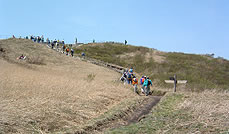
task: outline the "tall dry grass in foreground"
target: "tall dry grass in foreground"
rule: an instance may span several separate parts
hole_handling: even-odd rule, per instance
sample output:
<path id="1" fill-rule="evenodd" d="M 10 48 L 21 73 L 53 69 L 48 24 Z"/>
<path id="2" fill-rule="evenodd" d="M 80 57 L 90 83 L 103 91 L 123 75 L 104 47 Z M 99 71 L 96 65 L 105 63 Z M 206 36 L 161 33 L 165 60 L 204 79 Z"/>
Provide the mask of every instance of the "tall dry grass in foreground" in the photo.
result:
<path id="1" fill-rule="evenodd" d="M 196 121 L 204 124 L 205 127 L 208 128 L 207 127 L 216 129 L 218 128 L 219 130 L 228 127 L 229 129 L 229 93 L 225 92 L 211 91 L 205 91 L 201 93 L 192 93 L 187 96 L 183 103 L 180 104 L 179 108 L 184 109 L 190 112 L 194 118 L 193 121 L 195 122 L 188 122 L 191 124 L 196 122 Z M 188 124 L 187 124 L 185 125 L 190 125 Z"/>

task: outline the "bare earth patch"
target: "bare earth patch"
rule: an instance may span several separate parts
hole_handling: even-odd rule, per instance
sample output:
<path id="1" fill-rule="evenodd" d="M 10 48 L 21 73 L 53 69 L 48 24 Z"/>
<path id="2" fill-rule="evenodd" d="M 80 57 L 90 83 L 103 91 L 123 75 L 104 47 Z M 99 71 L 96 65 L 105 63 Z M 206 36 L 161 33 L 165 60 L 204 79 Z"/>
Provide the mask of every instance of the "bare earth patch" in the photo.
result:
<path id="1" fill-rule="evenodd" d="M 156 50 L 152 50 L 152 51 L 146 53 L 142 56 L 145 56 L 145 62 L 149 62 L 151 58 L 156 62 L 159 63 L 161 63 L 165 61 L 165 57 L 161 55 L 164 53 Z M 135 57 L 133 56 L 138 55 L 142 53 L 139 51 L 136 52 L 128 53 L 120 55 L 118 56 L 122 59 L 128 60 L 128 57 Z"/>

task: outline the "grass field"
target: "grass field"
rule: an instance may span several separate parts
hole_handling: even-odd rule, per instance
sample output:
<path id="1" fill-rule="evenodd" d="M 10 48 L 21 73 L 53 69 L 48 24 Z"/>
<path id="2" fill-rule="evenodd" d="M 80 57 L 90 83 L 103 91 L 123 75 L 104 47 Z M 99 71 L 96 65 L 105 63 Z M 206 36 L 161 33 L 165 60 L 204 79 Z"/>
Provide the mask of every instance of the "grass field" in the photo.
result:
<path id="1" fill-rule="evenodd" d="M 37 134 L 54 133 L 122 133 L 130 134 L 156 133 L 177 133 L 182 134 L 187 133 L 216 134 L 229 132 L 229 103 L 228 82 L 228 61 L 220 58 L 214 58 L 206 56 L 177 53 L 166 53 L 151 49 L 142 47 L 127 46 L 120 44 L 90 44 L 77 48 L 77 53 L 85 51 L 87 56 L 128 67 L 133 66 L 136 71 L 142 74 L 147 74 L 151 76 L 154 84 L 152 88 L 154 95 L 164 95 L 159 103 L 151 109 L 149 114 L 141 116 L 137 122 L 130 122 L 128 121 L 150 101 L 152 96 L 148 97 L 141 95 L 139 96 L 134 93 L 132 87 L 128 85 L 124 85 L 118 81 L 120 75 L 112 70 L 82 61 L 77 58 L 73 58 L 57 52 L 47 47 L 43 44 L 32 43 L 32 41 L 23 39 L 9 39 L 0 41 L 0 134 L 22 133 L 28 134 L 33 133 Z M 177 93 L 172 93 L 172 89 L 161 83 L 165 79 L 174 73 L 178 74 L 178 79 L 187 79 L 191 83 L 185 87 L 179 86 Z M 22 54 L 26 55 L 28 59 L 24 61 L 16 58 Z M 153 71 L 149 68 L 153 66 Z M 212 74 L 215 78 L 211 77 Z"/>

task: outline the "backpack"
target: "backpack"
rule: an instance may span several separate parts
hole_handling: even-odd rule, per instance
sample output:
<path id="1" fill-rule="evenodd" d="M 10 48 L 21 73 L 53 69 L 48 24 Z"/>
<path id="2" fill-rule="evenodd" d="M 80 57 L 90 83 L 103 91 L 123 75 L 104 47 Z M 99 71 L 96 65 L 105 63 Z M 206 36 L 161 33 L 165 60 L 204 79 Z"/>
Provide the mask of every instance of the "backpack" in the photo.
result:
<path id="1" fill-rule="evenodd" d="M 126 79 L 127 75 L 126 72 L 125 74 L 124 72 L 123 77 L 125 77 Z"/>
<path id="2" fill-rule="evenodd" d="M 137 82 L 137 80 L 138 79 L 134 78 L 134 82 Z"/>
<path id="3" fill-rule="evenodd" d="M 127 75 L 128 79 L 131 79 L 131 74 L 129 72 Z"/>
<path id="4" fill-rule="evenodd" d="M 141 78 L 140 82 L 141 80 L 141 84 L 143 84 L 145 79 L 143 78 Z"/>
<path id="5" fill-rule="evenodd" d="M 151 81 L 149 79 L 148 81 L 148 85 L 147 86 L 151 85 Z"/>

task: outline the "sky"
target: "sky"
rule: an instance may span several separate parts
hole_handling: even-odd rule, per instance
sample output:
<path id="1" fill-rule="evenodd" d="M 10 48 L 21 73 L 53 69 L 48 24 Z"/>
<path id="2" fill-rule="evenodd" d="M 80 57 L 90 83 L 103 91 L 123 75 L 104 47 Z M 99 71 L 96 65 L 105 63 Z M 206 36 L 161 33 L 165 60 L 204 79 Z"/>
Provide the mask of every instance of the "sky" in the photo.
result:
<path id="1" fill-rule="evenodd" d="M 68 43 L 74 43 L 76 37 L 79 42 L 85 43 L 92 42 L 93 38 L 97 42 L 113 41 L 118 42 L 123 42 L 127 40 L 129 45 L 144 46 L 167 52 L 179 52 L 197 54 L 210 54 L 214 53 L 216 57 L 221 57 L 229 59 L 229 0 L 41 0 L 37 1 L 25 0 L 0 0 L 0 38 L 7 38 L 13 35 L 17 37 L 22 36 L 22 37 L 32 35 L 39 36 L 44 35 L 45 38 L 64 40 Z"/>

